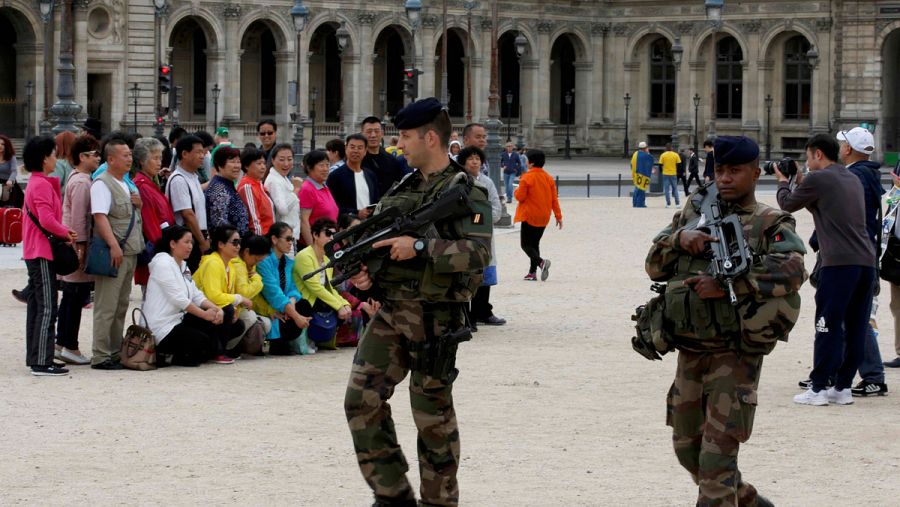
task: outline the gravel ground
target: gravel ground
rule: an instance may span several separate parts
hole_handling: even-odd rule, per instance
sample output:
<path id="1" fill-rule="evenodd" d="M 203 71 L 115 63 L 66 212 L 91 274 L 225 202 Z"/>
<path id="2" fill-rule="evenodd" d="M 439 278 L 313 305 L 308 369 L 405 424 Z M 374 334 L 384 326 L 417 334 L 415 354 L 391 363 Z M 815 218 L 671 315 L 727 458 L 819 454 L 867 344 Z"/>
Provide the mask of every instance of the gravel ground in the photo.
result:
<path id="1" fill-rule="evenodd" d="M 518 231 L 497 231 L 500 283 L 491 293 L 496 313 L 510 321 L 506 327 L 483 329 L 459 350 L 460 375 L 454 391 L 462 441 L 461 504 L 477 506 L 656 506 L 693 505 L 696 488 L 674 458 L 665 419 L 665 396 L 675 369 L 674 355 L 652 364 L 630 350 L 632 310 L 651 296 L 642 263 L 653 235 L 671 219 L 660 198 L 650 199 L 649 210 L 632 210 L 629 199 L 563 199 L 566 229 L 546 231 L 542 251 L 554 262 L 548 282 L 522 282 L 528 263 L 518 246 Z M 0 334 L 0 421 L 5 440 L 0 476 L 0 505 L 54 503 L 67 505 L 160 504 L 168 505 L 229 504 L 332 506 L 369 506 L 369 493 L 357 468 L 341 405 L 353 351 L 324 352 L 313 356 L 245 359 L 234 365 L 205 365 L 197 369 L 172 368 L 151 372 L 104 372 L 76 366 L 67 378 L 33 378 L 24 367 L 24 306 L 2 295 L 0 309 L 8 323 Z M 764 362 L 754 434 L 741 450 L 740 465 L 746 479 L 778 505 L 801 506 L 895 505 L 898 486 L 900 396 L 856 400 L 854 406 L 804 407 L 790 401 L 812 364 L 813 289 L 804 285 L 802 316 L 789 343 L 780 345 Z M 408 392 L 400 386 L 392 401 L 399 438 L 411 463 L 410 480 L 417 484 L 414 426 L 408 406 Z M 2 249 L 0 283 L 7 289 L 24 285 L 25 271 L 13 249 Z M 893 358 L 893 322 L 884 299 L 879 317 L 881 351 Z M 83 350 L 90 351 L 91 312 L 87 310 L 81 332 Z M 798 213 L 799 233 L 806 238 L 813 228 L 809 214 Z M 888 370 L 888 384 L 899 387 L 897 370 Z"/>

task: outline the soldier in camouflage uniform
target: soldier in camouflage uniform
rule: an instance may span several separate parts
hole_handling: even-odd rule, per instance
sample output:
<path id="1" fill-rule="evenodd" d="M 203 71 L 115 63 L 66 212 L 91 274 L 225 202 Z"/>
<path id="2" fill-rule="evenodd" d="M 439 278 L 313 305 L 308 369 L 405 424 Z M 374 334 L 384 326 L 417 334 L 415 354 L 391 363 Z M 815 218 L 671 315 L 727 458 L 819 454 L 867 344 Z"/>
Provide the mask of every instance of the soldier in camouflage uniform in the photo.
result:
<path id="1" fill-rule="evenodd" d="M 375 506 L 416 506 L 415 494 L 406 477 L 408 466 L 397 440 L 388 401 L 397 386 L 411 370 L 409 387 L 413 417 L 418 430 L 418 451 L 421 479 L 421 506 L 457 506 L 460 493 L 456 478 L 460 455 L 460 443 L 452 396 L 456 344 L 470 337 L 463 309 L 481 282 L 483 270 L 489 263 L 492 222 L 487 190 L 446 157 L 451 128 L 448 114 L 436 99 L 430 98 L 411 104 L 396 114 L 395 123 L 400 132 L 400 147 L 415 171 L 393 187 L 380 202 L 375 212 L 397 205 L 406 213 L 434 200 L 444 190 L 456 185 L 467 185 L 474 213 L 462 218 L 438 222 L 425 238 L 399 237 L 375 243 L 374 248 L 390 248 L 389 258 L 367 264 L 367 269 L 351 280 L 363 291 L 373 284 L 384 294 L 384 304 L 358 345 L 345 398 L 345 408 L 361 472 L 375 494 Z M 445 365 L 440 374 L 436 362 Z"/>
<path id="2" fill-rule="evenodd" d="M 758 145 L 747 137 L 723 137 L 716 139 L 715 150 L 717 156 L 715 174 L 723 215 L 737 214 L 742 224 L 745 238 L 754 256 L 750 272 L 734 281 L 739 303 L 732 307 L 722 285 L 708 274 L 707 244 L 716 238 L 694 229 L 701 218 L 697 212 L 701 194 L 694 194 L 682 211 L 675 215 L 672 224 L 657 236 L 646 260 L 646 271 L 654 281 L 667 281 L 664 318 L 670 339 L 679 352 L 676 375 L 667 398 L 667 424 L 673 428 L 673 442 L 677 458 L 699 487 L 698 506 L 762 506 L 773 505 L 742 479 L 737 466 L 738 447 L 750 437 L 757 401 L 757 390 L 763 357 L 773 349 L 776 341 L 786 339 L 799 314 L 800 306 L 799 288 L 806 278 L 803 260 L 805 247 L 795 232 L 795 222 L 791 215 L 755 201 L 754 191 L 759 176 Z"/>

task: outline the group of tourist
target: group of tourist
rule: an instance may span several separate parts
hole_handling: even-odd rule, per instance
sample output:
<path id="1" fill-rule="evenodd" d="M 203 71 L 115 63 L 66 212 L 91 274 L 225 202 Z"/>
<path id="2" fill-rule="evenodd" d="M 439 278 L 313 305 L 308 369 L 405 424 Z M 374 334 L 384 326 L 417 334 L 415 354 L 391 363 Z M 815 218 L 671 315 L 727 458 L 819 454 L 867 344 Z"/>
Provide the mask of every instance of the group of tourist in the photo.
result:
<path id="1" fill-rule="evenodd" d="M 167 137 L 143 137 L 116 131 L 101 138 L 96 125 L 85 125 L 81 135 L 38 136 L 26 143 L 18 179 L 11 169 L 7 182 L 28 177 L 23 206 L 37 221 L 23 220 L 24 254 L 29 274 L 27 287 L 12 294 L 28 305 L 27 364 L 35 375 L 66 375 L 66 363 L 102 370 L 122 369 L 120 353 L 132 286 L 139 285 L 143 296 L 141 323 L 151 330 L 157 343 L 157 363 L 193 366 L 209 361 L 228 365 L 243 354 L 310 354 L 321 348 L 356 345 L 365 324 L 380 308 L 380 302 L 346 282 L 335 287 L 330 283 L 337 274 L 330 268 L 304 281 L 302 276 L 329 263 L 325 247 L 336 233 L 370 217 L 384 194 L 411 171 L 395 141 L 384 149 L 382 120 L 374 116 L 363 119 L 358 133 L 329 141 L 324 150 L 312 150 L 302 157 L 303 179 L 294 174 L 294 152 L 290 145 L 276 143 L 277 123 L 266 119 L 257 124 L 258 141 L 239 148 L 229 141 L 227 127 L 217 129 L 214 135 L 174 127 Z M 515 220 L 531 227 L 522 248 L 531 259 L 528 281 L 539 266 L 546 280 L 550 260 L 540 258 L 538 244 L 552 205 L 561 226 L 555 190 L 543 183 L 531 190 L 523 168 L 540 172 L 544 156 L 537 151 L 529 163 L 509 147 L 499 163 L 524 179 L 515 195 L 521 204 Z M 448 155 L 489 191 L 494 221 L 500 220 L 503 198 L 487 175 L 486 132 L 481 124 L 471 124 L 453 138 L 458 148 Z M 489 289 L 498 282 L 495 258 L 469 307 L 470 327 L 503 325 L 507 322 L 493 313 Z M 56 239 L 70 241 L 81 264 L 75 272 L 57 277 L 50 243 Z M 83 309 L 93 307 L 92 353 L 83 352 L 78 340 Z M 340 325 L 331 332 L 303 332 L 322 315 L 334 317 Z M 0 138 L 6 166 L 17 167 L 11 142 Z"/>

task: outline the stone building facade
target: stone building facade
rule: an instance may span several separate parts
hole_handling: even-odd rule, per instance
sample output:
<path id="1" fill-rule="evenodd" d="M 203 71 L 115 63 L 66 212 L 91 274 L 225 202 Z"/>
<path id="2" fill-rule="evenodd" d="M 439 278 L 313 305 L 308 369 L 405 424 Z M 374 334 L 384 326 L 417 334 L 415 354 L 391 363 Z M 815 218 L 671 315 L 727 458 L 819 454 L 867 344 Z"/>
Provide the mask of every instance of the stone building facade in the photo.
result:
<path id="1" fill-rule="evenodd" d="M 499 2 L 499 51 L 501 118 L 514 142 L 520 132 L 526 144 L 558 153 L 568 128 L 575 153 L 617 155 L 625 150 L 626 126 L 630 146 L 642 139 L 657 147 L 674 138 L 683 147 L 714 134 L 745 134 L 771 145 L 772 157 L 799 153 L 809 132 L 830 132 L 864 123 L 875 125 L 879 154 L 900 150 L 900 98 L 891 91 L 900 85 L 900 1 L 845 0 L 817 1 L 726 1 L 723 23 L 717 27 L 707 20 L 703 1 L 613 0 L 553 1 L 521 0 Z M 77 101 L 109 128 L 132 128 L 136 108 L 138 129 L 149 134 L 155 121 L 157 65 L 162 61 L 174 65 L 174 82 L 184 90 L 177 121 L 190 128 L 212 129 L 215 124 L 231 126 L 234 141 L 255 140 L 255 121 L 268 116 L 278 120 L 280 139 L 289 141 L 291 113 L 315 117 L 317 146 L 337 134 L 349 132 L 367 115 L 389 116 L 403 106 L 402 75 L 407 64 L 421 69 L 419 96 L 440 95 L 442 30 L 441 2 L 424 0 L 421 26 L 414 35 L 400 0 L 381 2 L 306 0 L 310 21 L 298 37 L 290 16 L 291 0 L 248 1 L 170 0 L 162 16 L 156 15 L 152 0 L 73 0 Z M 26 124 L 33 126 L 43 116 L 45 86 L 54 86 L 56 58 L 44 61 L 45 44 L 55 56 L 60 34 L 57 15 L 47 36 L 35 1 L 0 0 L 0 129 L 21 138 Z M 470 12 L 461 0 L 448 0 L 447 78 L 450 110 L 456 124 L 486 119 L 490 69 L 491 25 L 489 0 L 480 1 Z M 299 80 L 299 108 L 290 105 L 291 81 Z M 521 32 L 527 42 L 523 55 L 517 55 L 514 39 Z M 340 49 L 335 32 L 343 25 L 350 38 Z M 26 83 L 35 83 L 34 96 L 26 97 Z M 136 82 L 140 90 L 135 101 L 129 90 Z M 678 65 L 673 48 L 684 48 Z M 313 126 L 307 122 L 305 138 L 309 141 Z M 627 116 L 624 95 L 630 96 Z M 214 84 L 222 91 L 215 100 Z"/>

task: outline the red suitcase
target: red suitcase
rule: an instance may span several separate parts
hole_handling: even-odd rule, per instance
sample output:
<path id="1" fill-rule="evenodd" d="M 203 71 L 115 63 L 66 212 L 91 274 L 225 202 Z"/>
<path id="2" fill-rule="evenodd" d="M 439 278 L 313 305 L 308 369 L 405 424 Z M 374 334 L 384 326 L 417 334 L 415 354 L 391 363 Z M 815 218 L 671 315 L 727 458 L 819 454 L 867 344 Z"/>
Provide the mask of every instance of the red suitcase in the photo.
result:
<path id="1" fill-rule="evenodd" d="M 0 244 L 7 245 L 15 245 L 22 242 L 22 210 L 17 208 L 2 208 L 0 211 Z"/>

